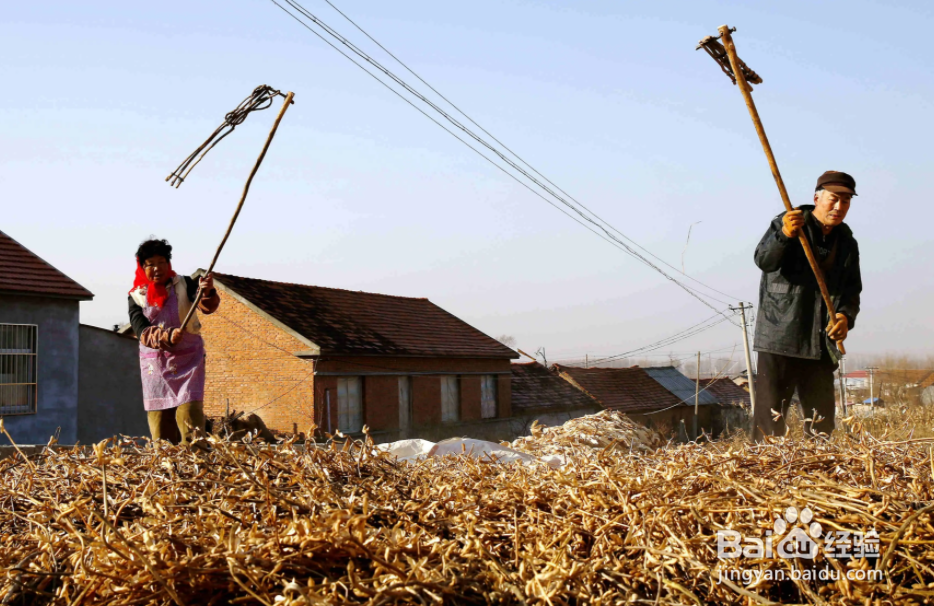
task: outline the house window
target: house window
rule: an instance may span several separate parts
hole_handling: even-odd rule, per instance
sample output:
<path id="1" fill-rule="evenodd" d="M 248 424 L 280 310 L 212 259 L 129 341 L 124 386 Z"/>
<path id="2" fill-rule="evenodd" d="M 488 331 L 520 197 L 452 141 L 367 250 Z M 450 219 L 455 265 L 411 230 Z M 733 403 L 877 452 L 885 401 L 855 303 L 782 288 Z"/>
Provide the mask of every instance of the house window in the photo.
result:
<path id="1" fill-rule="evenodd" d="M 497 377 L 494 375 L 481 375 L 481 418 L 485 419 L 497 417 Z"/>
<path id="2" fill-rule="evenodd" d="M 0 324 L 0 415 L 35 414 L 37 405 L 37 374 L 38 326 L 32 325 Z"/>
<path id="3" fill-rule="evenodd" d="M 363 424 L 362 377 L 340 377 L 338 381 L 338 429 L 345 433 L 352 433 L 361 431 Z"/>
<path id="4" fill-rule="evenodd" d="M 399 377 L 398 391 L 399 399 L 399 429 L 403 431 L 410 429 L 412 422 L 412 381 L 410 376 Z"/>
<path id="5" fill-rule="evenodd" d="M 459 420 L 460 398 L 458 376 L 441 376 L 441 419 L 443 423 L 450 422 L 455 422 Z"/>

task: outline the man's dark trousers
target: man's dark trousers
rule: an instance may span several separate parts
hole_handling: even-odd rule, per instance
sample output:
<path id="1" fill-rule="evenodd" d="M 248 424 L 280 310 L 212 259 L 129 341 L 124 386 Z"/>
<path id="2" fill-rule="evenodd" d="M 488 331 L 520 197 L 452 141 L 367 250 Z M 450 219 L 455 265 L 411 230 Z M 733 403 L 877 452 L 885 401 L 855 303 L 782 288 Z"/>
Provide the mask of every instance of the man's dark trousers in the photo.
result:
<path id="1" fill-rule="evenodd" d="M 804 359 L 759 351 L 755 386 L 756 400 L 754 439 L 761 442 L 763 435 L 784 436 L 786 429 L 786 419 L 789 412 L 792 397 L 796 389 L 806 418 L 813 419 L 816 412 L 819 419 L 816 423 L 805 422 L 805 434 L 823 433 L 830 435 L 834 428 L 835 406 L 834 372 L 838 366 L 824 349 L 820 360 Z M 781 413 L 781 417 L 775 420 L 772 409 Z"/>

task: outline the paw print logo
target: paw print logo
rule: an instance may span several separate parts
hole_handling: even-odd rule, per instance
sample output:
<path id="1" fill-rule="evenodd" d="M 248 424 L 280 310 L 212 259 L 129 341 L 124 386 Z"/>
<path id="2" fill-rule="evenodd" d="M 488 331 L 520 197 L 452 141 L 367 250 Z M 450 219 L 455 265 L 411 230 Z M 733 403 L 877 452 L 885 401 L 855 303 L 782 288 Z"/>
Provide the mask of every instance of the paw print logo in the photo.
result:
<path id="1" fill-rule="evenodd" d="M 819 522 L 815 521 L 813 511 L 807 507 L 799 511 L 796 507 L 790 506 L 785 511 L 783 516 L 777 517 L 773 525 L 775 535 L 787 534 L 778 544 L 778 552 L 781 557 L 788 559 L 797 558 L 812 559 L 816 556 L 818 549 L 817 540 L 823 535 L 823 530 Z M 789 529 L 790 525 L 795 525 Z"/>

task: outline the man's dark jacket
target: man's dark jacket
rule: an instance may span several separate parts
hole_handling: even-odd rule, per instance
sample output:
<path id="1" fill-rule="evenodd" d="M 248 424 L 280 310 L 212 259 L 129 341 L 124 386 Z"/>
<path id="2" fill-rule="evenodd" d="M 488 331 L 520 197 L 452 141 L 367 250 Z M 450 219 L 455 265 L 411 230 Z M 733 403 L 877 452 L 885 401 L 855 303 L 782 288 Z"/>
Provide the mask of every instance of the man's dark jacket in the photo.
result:
<path id="1" fill-rule="evenodd" d="M 834 360 L 839 359 L 840 354 L 825 334 L 828 318 L 817 283 L 799 240 L 786 237 L 782 230 L 783 213 L 773 220 L 755 251 L 755 263 L 763 271 L 759 292 L 759 308 L 756 321 L 754 350 L 805 359 L 820 359 L 822 340 Z M 850 329 L 854 327 L 860 306 L 861 281 L 858 246 L 849 227 L 842 224 L 834 228 L 836 243 L 828 258 L 831 262 L 829 271 L 825 271 L 828 289 L 836 311 L 845 315 Z M 804 225 L 811 245 L 822 240 L 819 223 L 812 215 L 813 205 L 800 206 L 804 213 Z"/>

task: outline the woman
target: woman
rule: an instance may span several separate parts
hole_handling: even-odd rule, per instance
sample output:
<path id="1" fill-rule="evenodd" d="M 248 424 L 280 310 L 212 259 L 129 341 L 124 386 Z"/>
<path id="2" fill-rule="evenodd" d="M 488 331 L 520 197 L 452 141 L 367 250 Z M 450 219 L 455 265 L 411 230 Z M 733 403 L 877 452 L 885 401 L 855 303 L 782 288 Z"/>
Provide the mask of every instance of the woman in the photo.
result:
<path id="1" fill-rule="evenodd" d="M 144 402 L 152 440 L 172 438 L 176 423 L 183 444 L 192 444 L 193 429 L 205 430 L 203 406 L 205 375 L 205 353 L 197 313 L 193 316 L 183 332 L 180 327 L 196 296 L 199 284 L 192 278 L 176 275 L 171 266 L 172 246 L 165 240 L 152 239 L 142 243 L 136 252 L 137 266 L 135 281 L 128 298 L 130 322 L 140 342 L 140 363 Z M 220 299 L 210 274 L 200 279 L 203 296 L 198 305 L 198 311 L 209 315 L 218 309 Z"/>

